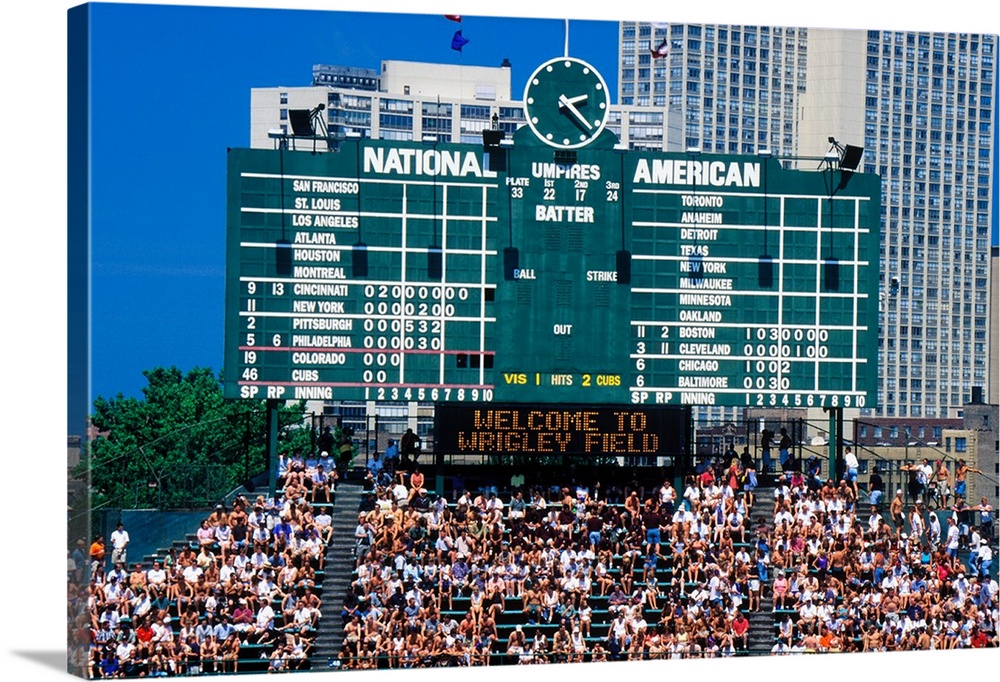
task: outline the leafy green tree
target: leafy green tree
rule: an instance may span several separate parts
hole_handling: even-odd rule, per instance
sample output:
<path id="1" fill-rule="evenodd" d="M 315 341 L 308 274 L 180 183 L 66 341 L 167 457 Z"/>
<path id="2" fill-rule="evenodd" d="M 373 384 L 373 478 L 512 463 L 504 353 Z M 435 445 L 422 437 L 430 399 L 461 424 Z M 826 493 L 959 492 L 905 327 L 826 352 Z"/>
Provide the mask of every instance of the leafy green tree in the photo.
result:
<path id="1" fill-rule="evenodd" d="M 194 368 L 185 374 L 175 367 L 159 367 L 142 372 L 148 381 L 141 400 L 120 395 L 110 399 L 99 396 L 93 404 L 92 423 L 99 435 L 90 442 L 88 461 L 83 462 L 81 473 L 89 474 L 93 508 L 104 506 L 127 508 L 184 508 L 205 506 L 216 501 L 254 475 L 266 470 L 266 401 L 227 400 L 223 397 L 221 381 L 209 368 Z M 315 437 L 302 403 L 284 404 L 279 408 L 279 441 L 281 449 L 311 450 Z"/>

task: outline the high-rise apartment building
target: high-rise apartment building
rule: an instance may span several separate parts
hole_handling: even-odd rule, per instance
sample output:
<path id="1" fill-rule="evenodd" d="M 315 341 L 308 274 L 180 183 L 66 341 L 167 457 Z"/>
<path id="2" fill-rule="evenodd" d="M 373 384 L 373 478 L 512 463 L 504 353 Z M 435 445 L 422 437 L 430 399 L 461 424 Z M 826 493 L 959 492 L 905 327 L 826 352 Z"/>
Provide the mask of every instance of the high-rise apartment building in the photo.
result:
<path id="1" fill-rule="evenodd" d="M 915 418 L 958 418 L 974 387 L 987 387 L 990 368 L 988 321 L 992 302 L 989 294 L 990 232 L 996 209 L 991 200 L 995 181 L 996 36 L 984 34 L 784 28 L 780 27 L 620 22 L 619 101 L 652 108 L 683 120 L 684 148 L 697 147 L 706 152 L 755 153 L 765 147 L 797 168 L 814 168 L 833 143 L 864 146 L 862 170 L 882 177 L 879 406 L 861 412 L 876 417 Z"/>
<path id="2" fill-rule="evenodd" d="M 623 21 L 620 26 L 619 101 L 622 106 L 660 110 L 683 126 L 683 148 L 698 147 L 707 152 L 752 154 L 763 148 L 770 148 L 775 154 L 790 155 L 797 153 L 794 125 L 800 96 L 805 92 L 807 29 L 700 25 L 655 25 Z"/>

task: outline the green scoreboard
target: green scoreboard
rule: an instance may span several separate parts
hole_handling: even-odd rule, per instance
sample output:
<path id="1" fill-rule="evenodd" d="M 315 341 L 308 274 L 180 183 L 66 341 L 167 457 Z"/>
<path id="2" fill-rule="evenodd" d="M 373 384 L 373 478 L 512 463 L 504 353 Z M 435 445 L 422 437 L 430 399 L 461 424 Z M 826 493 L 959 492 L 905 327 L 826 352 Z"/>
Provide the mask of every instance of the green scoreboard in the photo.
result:
<path id="1" fill-rule="evenodd" d="M 608 129 L 605 83 L 580 60 L 556 59 L 539 67 L 524 93 L 529 122 L 502 146 L 345 140 L 332 153 L 236 149 L 229 151 L 225 370 L 226 397 L 295 399 L 588 404 L 872 407 L 876 396 L 880 178 L 840 169 L 831 163 L 808 171 L 787 170 L 776 158 L 624 151 Z"/>

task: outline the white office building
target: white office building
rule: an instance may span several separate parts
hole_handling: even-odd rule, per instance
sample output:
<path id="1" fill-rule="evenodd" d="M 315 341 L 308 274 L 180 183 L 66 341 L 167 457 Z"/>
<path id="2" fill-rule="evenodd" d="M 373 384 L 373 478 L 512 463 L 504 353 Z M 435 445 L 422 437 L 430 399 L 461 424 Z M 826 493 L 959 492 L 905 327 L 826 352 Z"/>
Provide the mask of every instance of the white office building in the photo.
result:
<path id="1" fill-rule="evenodd" d="M 442 142 L 482 143 L 482 130 L 492 127 L 495 115 L 497 126 L 509 135 L 525 123 L 521 94 L 522 84 L 512 86 L 510 65 L 506 62 L 497 68 L 396 61 L 383 61 L 380 71 L 328 65 L 314 65 L 312 84 L 304 86 L 255 88 L 251 90 L 251 148 L 274 148 L 277 134 L 291 134 L 290 112 L 297 109 L 316 110 L 321 104 L 324 108 L 318 112 L 333 139 L 356 135 L 375 139 L 422 140 L 433 138 Z M 631 106 L 613 106 L 607 127 L 633 148 L 682 150 L 683 146 L 680 127 L 666 112 Z M 300 140 L 295 143 L 301 148 L 306 143 Z M 668 130 L 668 121 L 673 121 L 673 128 Z"/>

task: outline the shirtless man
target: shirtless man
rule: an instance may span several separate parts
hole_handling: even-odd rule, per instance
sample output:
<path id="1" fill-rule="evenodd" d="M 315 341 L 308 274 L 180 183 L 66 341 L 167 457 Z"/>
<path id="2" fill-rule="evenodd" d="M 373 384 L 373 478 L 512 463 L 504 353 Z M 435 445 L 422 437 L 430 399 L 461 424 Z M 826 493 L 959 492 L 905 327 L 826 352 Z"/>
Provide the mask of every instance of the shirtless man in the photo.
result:
<path id="1" fill-rule="evenodd" d="M 890 505 L 890 515 L 895 527 L 895 534 L 898 540 L 904 523 L 903 509 L 904 505 L 902 496 L 903 494 L 901 489 L 897 489 L 894 497 Z"/>
<path id="2" fill-rule="evenodd" d="M 983 474 L 981 470 L 968 466 L 964 459 L 959 459 L 958 465 L 955 472 L 955 488 L 954 493 L 956 497 L 965 497 L 966 491 L 966 477 L 970 472 Z"/>

